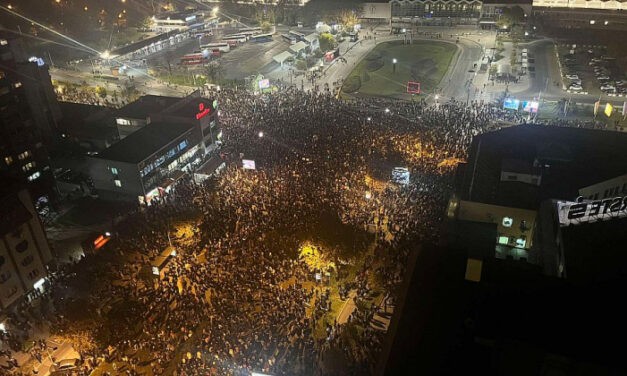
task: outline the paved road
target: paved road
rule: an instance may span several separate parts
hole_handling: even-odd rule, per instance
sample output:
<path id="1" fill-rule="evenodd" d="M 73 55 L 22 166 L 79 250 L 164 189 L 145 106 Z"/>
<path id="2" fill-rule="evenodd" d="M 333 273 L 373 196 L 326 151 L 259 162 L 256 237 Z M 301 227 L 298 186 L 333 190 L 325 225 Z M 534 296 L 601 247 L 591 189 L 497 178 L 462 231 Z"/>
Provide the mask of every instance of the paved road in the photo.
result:
<path id="1" fill-rule="evenodd" d="M 473 66 L 482 56 L 482 48 L 480 44 L 474 41 L 460 37 L 459 43 L 456 43 L 459 49 L 456 60 L 451 62 L 451 71 L 447 72 L 440 85 L 443 89 L 441 94 L 445 97 L 462 98 L 466 97 L 468 93 L 468 81 L 474 77 L 474 72 L 469 72 Z M 445 42 L 454 43 L 454 42 L 443 40 Z"/>
<path id="2" fill-rule="evenodd" d="M 351 290 L 349 293 L 348 300 L 344 304 L 342 308 L 337 317 L 337 323 L 341 325 L 346 323 L 353 312 L 356 308 L 354 299 L 356 296 L 356 290 Z"/>
<path id="3" fill-rule="evenodd" d="M 112 83 L 102 80 L 93 78 L 92 74 L 83 72 L 57 69 L 50 69 L 51 79 L 79 84 L 85 82 L 91 86 L 102 86 L 112 90 L 116 89 L 118 85 L 122 85 L 127 78 L 122 77 L 120 83 Z M 147 94 L 180 97 L 193 89 L 189 87 L 178 87 L 166 85 L 151 77 L 135 77 L 135 85 L 138 90 Z"/>

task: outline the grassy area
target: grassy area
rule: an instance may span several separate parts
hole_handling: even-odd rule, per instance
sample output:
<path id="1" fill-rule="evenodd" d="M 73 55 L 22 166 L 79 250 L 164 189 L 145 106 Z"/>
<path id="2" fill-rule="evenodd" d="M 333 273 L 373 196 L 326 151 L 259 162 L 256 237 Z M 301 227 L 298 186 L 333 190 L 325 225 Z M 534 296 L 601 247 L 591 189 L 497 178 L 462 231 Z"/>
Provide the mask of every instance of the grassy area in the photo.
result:
<path id="1" fill-rule="evenodd" d="M 347 79 L 343 88 L 344 94 L 371 96 L 409 98 L 409 94 L 406 93 L 407 81 L 421 82 L 421 91 L 429 93 L 436 89 L 447 70 L 456 51 L 457 47 L 450 43 L 434 41 L 416 41 L 410 45 L 405 45 L 401 40 L 379 44 L 356 66 Z M 393 59 L 397 59 L 396 68 L 394 69 Z"/>

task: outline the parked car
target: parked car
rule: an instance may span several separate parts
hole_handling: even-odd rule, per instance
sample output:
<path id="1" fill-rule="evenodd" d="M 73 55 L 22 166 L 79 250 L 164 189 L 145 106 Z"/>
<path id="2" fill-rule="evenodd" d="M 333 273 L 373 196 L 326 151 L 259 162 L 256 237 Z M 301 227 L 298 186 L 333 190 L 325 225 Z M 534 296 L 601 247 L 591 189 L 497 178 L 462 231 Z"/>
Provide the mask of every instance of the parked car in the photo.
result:
<path id="1" fill-rule="evenodd" d="M 65 359 L 58 362 L 52 365 L 49 370 L 51 376 L 56 376 L 67 375 L 68 371 L 72 371 L 77 369 L 80 363 L 80 359 L 74 358 L 69 359 Z"/>
<path id="2" fill-rule="evenodd" d="M 566 77 L 567 78 L 571 80 L 579 80 L 579 76 L 576 74 L 567 74 Z"/>
<path id="3" fill-rule="evenodd" d="M 601 75 L 596 77 L 598 78 L 596 79 L 601 80 L 610 80 L 610 77 L 606 75 Z"/>
<path id="4" fill-rule="evenodd" d="M 615 91 L 616 89 L 614 86 L 610 85 L 602 85 L 600 88 L 600 90 L 604 91 L 613 90 Z"/>
<path id="5" fill-rule="evenodd" d="M 570 90 L 575 91 L 579 91 L 583 90 L 583 87 L 580 85 L 578 85 L 574 84 L 576 85 L 571 85 L 567 88 Z"/>

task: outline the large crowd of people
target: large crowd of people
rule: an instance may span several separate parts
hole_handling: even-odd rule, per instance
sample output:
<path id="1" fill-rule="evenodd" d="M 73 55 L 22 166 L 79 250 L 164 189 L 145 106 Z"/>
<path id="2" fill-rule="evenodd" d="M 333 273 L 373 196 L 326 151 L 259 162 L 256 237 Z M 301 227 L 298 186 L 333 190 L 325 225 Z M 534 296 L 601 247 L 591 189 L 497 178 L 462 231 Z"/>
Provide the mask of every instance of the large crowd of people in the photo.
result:
<path id="1" fill-rule="evenodd" d="M 48 315 L 54 332 L 70 336 L 79 330 L 93 341 L 79 348 L 85 373 L 104 363 L 118 373 L 166 375 L 249 375 L 253 371 L 276 375 L 369 374 L 379 355 L 385 333 L 372 325 L 373 316 L 384 309 L 372 296 L 395 297 L 404 275 L 407 259 L 417 243 L 437 241 L 456 163 L 464 160 L 472 137 L 514 119 L 494 106 L 453 101 L 435 104 L 374 99 L 345 102 L 328 95 L 288 88 L 278 93 L 259 96 L 240 90 L 229 89 L 207 94 L 218 99 L 223 137 L 219 155 L 227 166 L 219 175 L 199 183 L 190 178 L 180 180 L 170 194 L 130 213 L 116 227 L 109 251 L 82 259 L 66 272 L 67 278 L 54 283 L 47 294 L 56 312 L 65 312 L 72 301 L 67 298 L 69 279 L 84 278 L 90 282 L 83 284 L 85 305 L 96 312 L 80 326 L 72 315 Z M 299 257 L 299 250 L 306 241 L 318 245 L 333 268 L 316 269 Z M 336 294 L 340 300 L 354 299 L 356 308 L 343 323 L 328 315 Z M 170 244 L 176 251 L 154 276 L 149 266 Z M 406 166 L 410 180 L 400 183 L 390 181 L 392 169 Z M 255 170 L 242 169 L 242 159 L 255 160 Z M 114 296 L 119 301 L 107 310 L 102 305 Z M 175 223 L 186 223 L 175 230 Z"/>

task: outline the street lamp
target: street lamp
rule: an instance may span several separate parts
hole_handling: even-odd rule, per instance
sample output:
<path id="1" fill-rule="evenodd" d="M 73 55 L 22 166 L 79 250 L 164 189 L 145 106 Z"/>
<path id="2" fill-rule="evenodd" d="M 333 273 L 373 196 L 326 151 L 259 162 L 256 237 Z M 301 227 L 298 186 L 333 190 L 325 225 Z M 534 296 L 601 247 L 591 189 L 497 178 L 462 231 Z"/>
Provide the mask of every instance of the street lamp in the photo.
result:
<path id="1" fill-rule="evenodd" d="M 262 138 L 264 135 L 263 131 L 259 131 L 258 136 L 260 138 Z"/>
<path id="2" fill-rule="evenodd" d="M 390 109 L 389 108 L 385 108 L 385 113 L 389 113 L 390 111 Z"/>
<path id="3" fill-rule="evenodd" d="M 394 74 L 396 70 L 396 66 L 397 60 L 395 57 L 392 62 L 393 62 L 393 72 Z"/>

